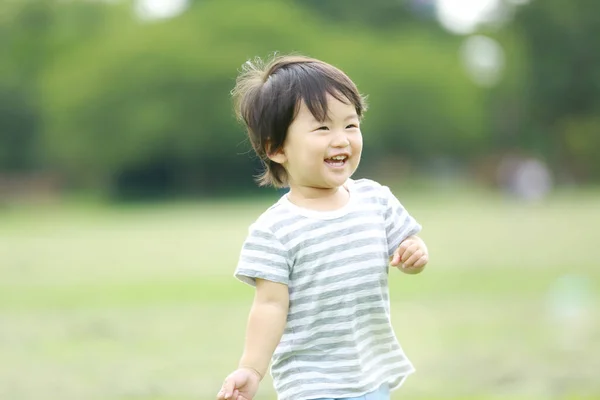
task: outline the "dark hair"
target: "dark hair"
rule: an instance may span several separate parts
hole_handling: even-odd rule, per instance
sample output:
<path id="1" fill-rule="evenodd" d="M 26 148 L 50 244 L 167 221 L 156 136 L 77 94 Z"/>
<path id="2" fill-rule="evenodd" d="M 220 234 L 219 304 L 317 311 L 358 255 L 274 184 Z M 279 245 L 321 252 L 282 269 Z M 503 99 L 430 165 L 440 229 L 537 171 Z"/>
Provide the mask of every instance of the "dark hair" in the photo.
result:
<path id="1" fill-rule="evenodd" d="M 270 160 L 267 156 L 281 149 L 285 141 L 288 129 L 297 114 L 302 100 L 317 120 L 322 121 L 327 118 L 327 93 L 343 102 L 353 104 L 360 119 L 366 110 L 366 101 L 350 78 L 338 68 L 319 60 L 299 55 L 274 56 L 270 61 L 264 62 L 259 58 L 247 61 L 243 66 L 232 93 L 234 99 L 236 115 L 246 126 L 250 141 L 256 153 L 264 164 L 265 171 L 256 178 L 260 186 L 285 187 L 288 183 L 287 174 L 283 166 Z"/>

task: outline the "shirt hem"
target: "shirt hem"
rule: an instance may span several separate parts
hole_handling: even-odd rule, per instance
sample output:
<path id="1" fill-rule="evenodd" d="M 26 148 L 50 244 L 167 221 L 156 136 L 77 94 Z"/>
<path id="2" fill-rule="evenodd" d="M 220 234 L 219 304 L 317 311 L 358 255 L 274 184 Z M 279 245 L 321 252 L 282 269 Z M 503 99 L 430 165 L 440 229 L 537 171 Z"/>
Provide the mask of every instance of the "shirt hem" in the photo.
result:
<path id="1" fill-rule="evenodd" d="M 389 380 L 394 378 L 386 378 L 373 388 L 363 392 L 349 394 L 349 399 L 358 398 L 366 395 L 378 390 L 384 385 L 388 385 L 389 391 L 390 392 L 397 390 L 401 387 L 409 376 L 416 372 L 415 368 L 411 366 L 411 369 L 405 372 L 401 375 L 396 378 L 400 378 L 399 379 L 398 383 L 393 386 L 390 384 Z M 307 397 L 300 399 L 294 399 L 290 397 L 281 397 L 278 395 L 278 400 L 311 400 L 328 399 L 335 398 L 325 392 L 325 395 L 318 395 Z"/>
<path id="2" fill-rule="evenodd" d="M 416 372 L 416 369 L 413 367 L 408 371 L 401 376 L 400 380 L 396 385 L 392 387 L 391 385 L 389 388 L 390 392 L 397 390 L 402 386 L 408 377 Z"/>

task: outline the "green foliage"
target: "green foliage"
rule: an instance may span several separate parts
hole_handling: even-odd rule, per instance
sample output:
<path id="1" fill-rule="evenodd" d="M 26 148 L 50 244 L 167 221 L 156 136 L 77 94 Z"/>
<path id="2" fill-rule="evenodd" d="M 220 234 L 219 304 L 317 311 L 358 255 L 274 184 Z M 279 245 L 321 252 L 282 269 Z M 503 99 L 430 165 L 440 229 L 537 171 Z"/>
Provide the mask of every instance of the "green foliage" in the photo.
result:
<path id="1" fill-rule="evenodd" d="M 298 4 L 305 5 L 313 9 L 316 14 L 329 21 L 341 22 L 347 24 L 362 24 L 376 29 L 387 28 L 393 28 L 399 24 L 409 24 L 414 20 L 405 1 L 372 0 L 367 3 L 360 0 L 330 0 L 326 1 L 314 0 L 296 0 Z"/>
<path id="2" fill-rule="evenodd" d="M 529 52 L 529 80 L 528 89 L 525 93 L 529 111 L 523 123 L 530 131 L 535 143 L 547 143 L 548 155 L 557 164 L 582 178 L 600 180 L 600 164 L 596 155 L 600 153 L 600 121 L 597 117 L 600 106 L 600 54 L 597 50 L 600 46 L 600 14 L 597 1 L 583 0 L 567 2 L 556 0 L 534 1 L 518 13 L 513 26 L 518 29 Z"/>
<path id="3" fill-rule="evenodd" d="M 0 7 L 0 45 L 10 57 L 0 57 L 0 170 L 52 169 L 58 172 L 76 187 L 85 186 L 118 195 L 197 192 L 207 194 L 230 188 L 255 188 L 252 178 L 259 163 L 252 155 L 242 127 L 234 120 L 229 94 L 240 66 L 248 58 L 279 53 L 298 52 L 324 59 L 344 69 L 367 95 L 370 106 L 364 124 L 366 159 L 401 157 L 414 163 L 443 155 L 467 160 L 498 148 L 518 147 L 533 150 L 550 159 L 558 168 L 569 168 L 587 179 L 600 179 L 595 140 L 598 104 L 598 55 L 590 50 L 600 36 L 592 1 L 586 8 L 555 1 L 533 2 L 518 13 L 514 27 L 494 34 L 503 43 L 509 63 L 503 83 L 492 91 L 479 88 L 469 81 L 458 54 L 462 38 L 447 35 L 411 14 L 408 2 L 330 2 L 205 0 L 193 2 L 189 12 L 168 21 L 142 22 L 136 19 L 129 3 L 39 1 L 33 2 L 9 2 Z"/>
<path id="4" fill-rule="evenodd" d="M 34 2 L 3 2 L 0 6 L 0 48 L 2 56 L 0 60 L 0 170 L 26 170 L 44 167 L 44 150 L 41 143 L 44 126 L 41 119 L 47 104 L 40 100 L 40 75 L 44 73 L 52 60 L 58 58 L 73 47 L 86 41 L 90 37 L 98 33 L 98 27 L 108 13 L 108 8 L 99 4 L 83 4 L 76 2 L 60 6 L 56 0 L 39 0 Z"/>
<path id="5" fill-rule="evenodd" d="M 165 162 L 176 166 L 171 172 L 171 184 L 187 187 L 195 180 L 198 190 L 221 186 L 215 179 L 215 171 L 250 182 L 250 174 L 239 174 L 253 166 L 251 158 L 239 155 L 249 150 L 241 127 L 233 120 L 229 92 L 233 87 L 237 70 L 246 59 L 256 56 L 266 56 L 274 52 L 300 52 L 324 59 L 345 69 L 370 97 L 372 105 L 365 126 L 371 145 L 379 153 L 392 152 L 417 157 L 433 152 L 450 152 L 455 145 L 462 154 L 484 136 L 481 107 L 478 103 L 479 92 L 463 77 L 452 45 L 423 30 L 414 30 L 384 38 L 376 36 L 365 29 L 351 34 L 316 18 L 305 9 L 280 2 L 267 1 L 248 3 L 220 1 L 199 4 L 183 17 L 171 21 L 152 24 L 132 23 L 93 38 L 57 60 L 47 68 L 43 81 L 46 129 L 44 139 L 52 161 L 80 181 L 107 182 L 126 172 Z M 191 178 L 176 183 L 180 174 Z"/>

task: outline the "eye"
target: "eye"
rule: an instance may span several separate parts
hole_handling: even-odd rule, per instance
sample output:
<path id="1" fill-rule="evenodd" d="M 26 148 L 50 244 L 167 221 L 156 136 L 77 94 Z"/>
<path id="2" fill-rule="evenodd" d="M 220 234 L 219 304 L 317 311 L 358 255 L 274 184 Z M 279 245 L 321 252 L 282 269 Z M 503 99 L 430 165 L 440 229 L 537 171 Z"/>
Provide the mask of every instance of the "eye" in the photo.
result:
<path id="1" fill-rule="evenodd" d="M 318 128 L 317 127 L 316 131 L 321 130 L 328 130 L 330 129 L 326 126 L 322 126 Z"/>
<path id="2" fill-rule="evenodd" d="M 356 124 L 351 124 L 347 126 L 346 125 L 346 129 L 354 129 L 358 128 L 358 125 Z"/>

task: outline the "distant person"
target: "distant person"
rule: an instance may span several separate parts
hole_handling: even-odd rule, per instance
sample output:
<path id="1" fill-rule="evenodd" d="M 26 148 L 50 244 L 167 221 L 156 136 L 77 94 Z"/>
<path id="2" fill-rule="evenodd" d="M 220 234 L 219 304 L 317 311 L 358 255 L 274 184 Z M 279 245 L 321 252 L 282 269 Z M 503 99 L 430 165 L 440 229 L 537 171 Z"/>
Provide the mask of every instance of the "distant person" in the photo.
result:
<path id="1" fill-rule="evenodd" d="M 238 115 L 246 126 L 253 148 L 264 162 L 265 170 L 258 180 L 261 186 L 290 187 L 288 191 L 252 224 L 242 248 L 235 277 L 257 288 L 248 320 L 245 347 L 238 368 L 226 378 L 217 399 L 252 400 L 270 364 L 275 388 L 280 400 L 337 399 L 389 400 L 391 390 L 398 389 L 414 368 L 397 341 L 390 319 L 388 273 L 390 264 L 409 274 L 420 273 L 428 262 L 427 246 L 416 234 L 422 229 L 387 187 L 368 179 L 351 180 L 361 158 L 362 140 L 360 125 L 366 105 L 356 86 L 342 71 L 322 61 L 300 56 L 279 56 L 264 64 L 259 59 L 245 63 L 233 93 Z"/>

